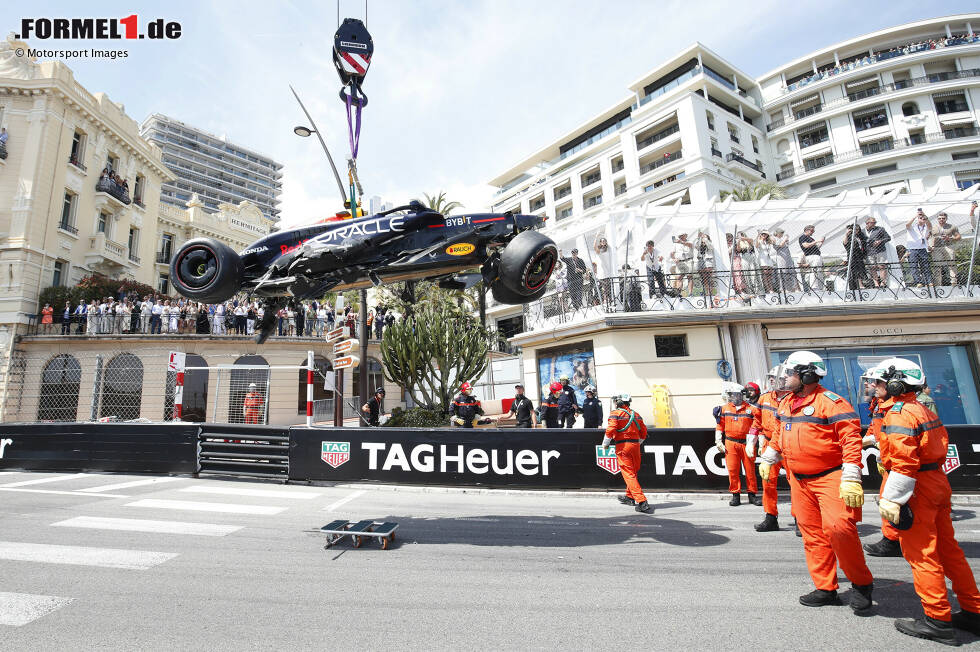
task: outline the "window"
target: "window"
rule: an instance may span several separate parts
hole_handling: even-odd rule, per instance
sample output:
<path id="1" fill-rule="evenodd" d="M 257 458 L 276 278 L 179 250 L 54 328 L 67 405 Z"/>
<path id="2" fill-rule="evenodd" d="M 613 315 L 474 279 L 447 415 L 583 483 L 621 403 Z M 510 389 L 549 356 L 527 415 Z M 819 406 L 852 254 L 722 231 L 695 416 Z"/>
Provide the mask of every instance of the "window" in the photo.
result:
<path id="1" fill-rule="evenodd" d="M 596 206 L 602 203 L 602 194 L 598 194 L 584 199 L 583 202 L 584 209 L 588 209 Z"/>
<path id="2" fill-rule="evenodd" d="M 825 155 L 807 159 L 804 160 L 804 166 L 805 170 L 810 171 L 829 165 L 833 164 L 834 158 L 832 154 L 825 154 Z"/>
<path id="3" fill-rule="evenodd" d="M 658 358 L 671 357 L 684 357 L 689 356 L 687 338 L 685 334 L 680 335 L 654 335 L 656 355 Z"/>
<path id="4" fill-rule="evenodd" d="M 208 385 L 208 366 L 205 359 L 199 355 L 187 353 L 184 365 L 188 368 L 184 375 L 181 421 L 200 422 L 206 421 Z M 176 383 L 176 371 L 167 371 L 164 405 L 164 421 L 170 421 L 174 419 L 174 398 Z"/>
<path id="5" fill-rule="evenodd" d="M 136 174 L 133 192 L 133 201 L 142 208 L 143 206 L 143 195 L 145 184 L 145 177 L 139 174 Z"/>
<path id="6" fill-rule="evenodd" d="M 86 137 L 84 133 L 76 129 L 74 132 L 69 159 L 70 163 L 83 170 L 87 169 L 84 167 L 85 150 L 85 145 Z"/>
<path id="7" fill-rule="evenodd" d="M 837 183 L 836 178 L 830 178 L 822 181 L 812 183 L 809 187 L 811 191 L 834 185 Z"/>
<path id="8" fill-rule="evenodd" d="M 573 208 L 571 202 L 562 207 L 558 207 L 556 219 L 559 220 L 564 219 L 570 217 L 573 213 Z"/>
<path id="9" fill-rule="evenodd" d="M 174 234 L 164 233 L 161 236 L 160 248 L 157 262 L 165 263 L 169 263 L 172 256 L 173 248 Z"/>
<path id="10" fill-rule="evenodd" d="M 868 168 L 867 172 L 869 176 L 893 171 L 897 170 L 897 164 L 893 164 L 871 168 Z"/>
<path id="11" fill-rule="evenodd" d="M 529 209 L 532 213 L 541 209 L 545 207 L 545 199 L 543 195 L 540 195 L 530 201 L 529 205 Z"/>
<path id="12" fill-rule="evenodd" d="M 583 188 L 588 186 L 599 182 L 601 178 L 600 173 L 598 167 L 581 175 L 581 185 Z"/>
<path id="13" fill-rule="evenodd" d="M 109 152 L 106 161 L 106 167 L 109 171 L 118 172 L 118 157 Z"/>
<path id="14" fill-rule="evenodd" d="M 920 112 L 918 105 L 914 102 L 907 102 L 902 105 L 902 110 L 903 116 L 909 116 L 918 115 Z"/>
<path id="15" fill-rule="evenodd" d="M 714 115 L 709 111 L 707 112 L 706 113 L 707 121 L 707 125 L 710 130 L 714 130 L 715 129 L 714 122 Z"/>
<path id="16" fill-rule="evenodd" d="M 972 152 L 958 152 L 952 154 L 952 160 L 960 160 L 978 158 L 978 154 L 977 150 Z"/>
<path id="17" fill-rule="evenodd" d="M 738 135 L 738 130 L 735 126 L 730 123 L 727 124 L 728 129 L 729 137 L 732 142 L 739 143 L 740 141 Z"/>
<path id="18" fill-rule="evenodd" d="M 566 184 L 554 190 L 554 199 L 557 200 L 567 196 L 571 194 L 571 188 L 570 184 L 566 183 Z"/>
<path id="19" fill-rule="evenodd" d="M 110 223 L 111 218 L 108 214 L 104 212 L 100 212 L 99 214 L 97 226 L 97 232 L 105 234 L 108 238 L 109 221 Z"/>
<path id="20" fill-rule="evenodd" d="M 157 290 L 160 294 L 165 295 L 169 294 L 169 274 L 159 274 L 158 281 Z"/>
<path id="21" fill-rule="evenodd" d="M 754 153 L 759 153 L 759 147 L 758 140 L 755 136 L 751 136 L 752 146 Z"/>
<path id="22" fill-rule="evenodd" d="M 66 190 L 64 197 L 62 213 L 59 225 L 59 228 L 77 235 L 77 229 L 75 226 L 75 214 L 77 202 L 77 195 Z"/>
<path id="23" fill-rule="evenodd" d="M 333 398 L 333 392 L 324 388 L 324 382 L 327 374 L 333 375 L 332 365 L 324 356 L 316 355 L 314 358 L 313 401 Z M 299 370 L 298 387 L 298 414 L 306 414 L 307 390 L 307 370 L 303 368 Z M 305 366 L 308 362 L 305 357 L 299 364 Z M 370 387 L 368 391 L 373 391 L 374 387 Z"/>
<path id="24" fill-rule="evenodd" d="M 55 261 L 53 269 L 53 273 L 52 286 L 59 286 L 63 285 L 65 267 L 65 263 L 61 261 Z"/>
<path id="25" fill-rule="evenodd" d="M 99 417 L 115 417 L 125 420 L 140 418 L 143 389 L 143 365 L 138 357 L 129 353 L 124 353 L 114 357 L 107 363 L 103 374 Z"/>
<path id="26" fill-rule="evenodd" d="M 625 193 L 627 190 L 627 185 L 625 181 L 623 181 L 615 186 L 614 191 L 615 197 Z"/>
<path id="27" fill-rule="evenodd" d="M 970 111 L 967 104 L 965 94 L 961 92 L 951 94 L 933 95 L 937 114 L 941 114 Z"/>
<path id="28" fill-rule="evenodd" d="M 128 241 L 128 256 L 130 260 L 139 261 L 138 255 L 139 239 L 139 229 L 135 227 L 130 227 Z"/>
<path id="29" fill-rule="evenodd" d="M 611 165 L 611 171 L 614 173 L 623 170 L 625 166 L 623 156 L 618 157 L 613 159 Z"/>
<path id="30" fill-rule="evenodd" d="M 887 112 L 883 104 L 860 112 L 856 112 L 852 114 L 855 130 L 859 132 L 869 129 L 885 126 L 888 124 Z"/>
<path id="31" fill-rule="evenodd" d="M 81 376 L 81 368 L 76 358 L 67 354 L 61 354 L 50 360 L 45 366 L 42 372 L 41 384 L 37 417 L 37 421 L 77 421 L 77 414 Z"/>
<path id="32" fill-rule="evenodd" d="M 798 130 L 797 135 L 800 148 L 806 148 L 820 143 L 825 142 L 829 139 L 829 133 L 825 123 Z"/>
<path id="33" fill-rule="evenodd" d="M 980 169 L 976 169 L 957 172 L 954 175 L 957 187 L 961 190 L 965 190 L 977 184 L 980 184 Z"/>

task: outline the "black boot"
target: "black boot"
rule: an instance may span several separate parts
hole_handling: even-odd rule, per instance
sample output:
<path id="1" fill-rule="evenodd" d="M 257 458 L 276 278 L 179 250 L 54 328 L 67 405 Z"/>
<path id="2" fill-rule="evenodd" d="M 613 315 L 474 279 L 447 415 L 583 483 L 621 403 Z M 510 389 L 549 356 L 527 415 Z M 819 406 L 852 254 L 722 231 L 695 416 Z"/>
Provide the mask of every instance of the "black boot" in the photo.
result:
<path id="1" fill-rule="evenodd" d="M 816 589 L 808 594 L 799 597 L 799 601 L 801 605 L 812 607 L 819 607 L 831 605 L 840 605 L 841 601 L 836 590 L 824 590 Z"/>
<path id="2" fill-rule="evenodd" d="M 733 493 L 731 499 L 729 503 L 730 506 L 738 506 L 741 504 L 740 495 L 739 493 Z"/>
<path id="3" fill-rule="evenodd" d="M 632 506 L 637 505 L 634 499 L 630 497 L 624 496 L 618 496 L 617 499 L 621 504 Z"/>
<path id="4" fill-rule="evenodd" d="M 952 625 L 956 628 L 969 632 L 980 637 L 980 613 L 971 612 L 964 609 L 958 612 L 952 614 Z"/>
<path id="5" fill-rule="evenodd" d="M 762 506 L 762 499 L 758 497 L 755 493 L 749 493 L 748 496 L 749 503 L 756 506 Z"/>
<path id="6" fill-rule="evenodd" d="M 919 638 L 925 639 L 952 646 L 959 646 L 961 642 L 957 639 L 954 627 L 949 623 L 926 616 L 917 620 L 905 619 L 899 619 L 895 621 L 895 628 L 902 633 Z"/>
<path id="7" fill-rule="evenodd" d="M 869 555 L 877 557 L 901 557 L 902 553 L 899 541 L 890 539 L 883 536 L 879 542 L 872 544 L 866 544 L 862 547 Z"/>
<path id="8" fill-rule="evenodd" d="M 645 513 L 649 513 L 653 512 L 653 508 L 649 505 L 647 501 L 644 501 L 635 506 L 635 511 Z"/>
<path id="9" fill-rule="evenodd" d="M 763 532 L 778 531 L 779 529 L 778 521 L 776 516 L 767 513 L 763 521 L 753 527 L 758 532 Z"/>
<path id="10" fill-rule="evenodd" d="M 849 605 L 853 611 L 857 612 L 869 609 L 872 605 L 872 597 L 873 583 L 861 586 L 852 584 L 852 590 L 849 599 Z"/>

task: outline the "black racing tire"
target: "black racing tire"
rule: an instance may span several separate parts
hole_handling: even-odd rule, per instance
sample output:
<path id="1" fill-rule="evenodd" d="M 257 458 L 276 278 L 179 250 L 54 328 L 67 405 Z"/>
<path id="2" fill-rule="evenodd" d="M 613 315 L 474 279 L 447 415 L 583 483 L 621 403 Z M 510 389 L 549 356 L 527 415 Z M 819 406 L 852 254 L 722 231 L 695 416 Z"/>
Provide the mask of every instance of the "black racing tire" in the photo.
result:
<path id="1" fill-rule="evenodd" d="M 547 290 L 547 285 L 543 286 L 536 292 L 530 295 L 522 295 L 515 292 L 505 285 L 502 281 L 499 279 L 490 286 L 491 293 L 495 301 L 502 304 L 515 305 L 523 304 L 538 300 L 546 294 Z"/>
<path id="2" fill-rule="evenodd" d="M 515 295 L 524 297 L 521 303 L 532 300 L 532 296 L 537 295 L 546 285 L 558 261 L 558 249 L 554 241 L 537 231 L 530 230 L 521 233 L 508 243 L 502 252 L 500 257 L 498 281 Z"/>
<path id="3" fill-rule="evenodd" d="M 229 299 L 240 290 L 243 272 L 243 264 L 240 256 L 226 244 L 210 238 L 197 238 L 187 242 L 179 248 L 170 263 L 170 279 L 177 292 L 187 298 L 208 303 L 218 303 Z"/>

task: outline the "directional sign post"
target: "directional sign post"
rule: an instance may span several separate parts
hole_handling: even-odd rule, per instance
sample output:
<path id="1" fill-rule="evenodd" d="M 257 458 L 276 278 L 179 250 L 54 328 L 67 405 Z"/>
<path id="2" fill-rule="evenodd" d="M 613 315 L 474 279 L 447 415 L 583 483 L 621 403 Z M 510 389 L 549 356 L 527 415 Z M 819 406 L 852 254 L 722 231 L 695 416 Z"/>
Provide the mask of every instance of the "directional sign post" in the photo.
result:
<path id="1" fill-rule="evenodd" d="M 352 369 L 358 367 L 359 359 L 357 356 L 349 355 L 348 356 L 338 357 L 334 359 L 334 369 L 338 370 L 350 368 Z"/>
<path id="2" fill-rule="evenodd" d="M 335 356 L 342 356 L 347 355 L 353 352 L 358 344 L 358 339 L 347 339 L 334 343 L 333 352 Z"/>
<path id="3" fill-rule="evenodd" d="M 325 337 L 327 342 L 333 342 L 345 338 L 349 338 L 349 328 L 345 327 L 340 327 L 333 330 L 327 332 Z"/>

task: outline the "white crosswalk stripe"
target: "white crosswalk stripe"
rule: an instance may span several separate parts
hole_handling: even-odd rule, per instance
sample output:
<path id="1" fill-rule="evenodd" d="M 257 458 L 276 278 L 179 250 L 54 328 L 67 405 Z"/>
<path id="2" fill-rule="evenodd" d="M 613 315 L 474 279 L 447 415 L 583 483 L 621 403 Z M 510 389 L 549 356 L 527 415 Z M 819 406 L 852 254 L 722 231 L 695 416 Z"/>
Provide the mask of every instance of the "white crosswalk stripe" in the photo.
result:
<path id="1" fill-rule="evenodd" d="M 17 627 L 25 625 L 62 607 L 72 602 L 71 598 L 20 593 L 0 592 L 0 625 L 4 625 Z"/>
<path id="2" fill-rule="evenodd" d="M 87 493 L 97 493 L 135 487 L 165 483 L 176 481 L 182 479 L 174 477 L 160 477 L 105 485 L 80 489 L 79 491 Z"/>
<path id="3" fill-rule="evenodd" d="M 51 524 L 55 527 L 68 527 L 90 529 L 126 531 L 204 536 L 224 536 L 242 529 L 241 526 L 175 521 L 170 521 L 80 516 Z"/>
<path id="4" fill-rule="evenodd" d="M 143 499 L 124 505 L 128 507 L 136 507 L 194 511 L 264 515 L 274 515 L 285 511 L 286 507 L 275 507 L 238 504 L 202 502 L 154 499 Z"/>
<path id="5" fill-rule="evenodd" d="M 131 496 L 127 495 L 102 493 L 93 494 L 80 491 L 67 491 L 53 490 L 35 489 L 16 487 L 6 487 L 0 486 L 0 492 L 10 492 L 31 493 L 57 495 L 64 495 L 80 497 L 95 498 L 128 498 Z"/>
<path id="6" fill-rule="evenodd" d="M 323 511 L 331 512 L 351 501 L 364 494 L 365 490 L 358 490 L 360 491 L 355 491 L 345 497 L 338 500 L 325 507 Z"/>
<path id="7" fill-rule="evenodd" d="M 144 570 L 165 562 L 176 557 L 178 553 L 173 553 L 105 548 L 58 545 L 18 542 L 0 541 L 0 559 L 15 561 L 74 565 L 139 570 Z"/>
<path id="8" fill-rule="evenodd" d="M 295 499 L 307 500 L 318 497 L 322 493 L 299 490 L 294 491 L 271 489 L 262 489 L 228 486 L 196 485 L 188 487 L 180 488 L 180 492 L 257 497 Z"/>
<path id="9" fill-rule="evenodd" d="M 10 488 L 27 486 L 53 482 L 62 481 L 85 476 L 85 473 L 76 473 L 67 475 L 47 476 L 30 480 L 21 481 L 0 485 L 0 488 Z"/>

